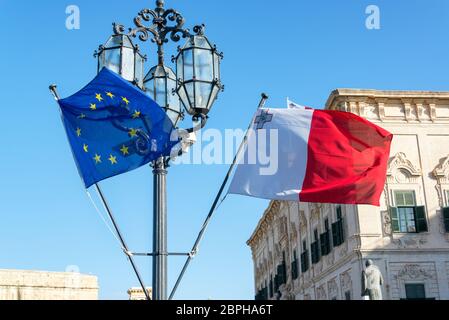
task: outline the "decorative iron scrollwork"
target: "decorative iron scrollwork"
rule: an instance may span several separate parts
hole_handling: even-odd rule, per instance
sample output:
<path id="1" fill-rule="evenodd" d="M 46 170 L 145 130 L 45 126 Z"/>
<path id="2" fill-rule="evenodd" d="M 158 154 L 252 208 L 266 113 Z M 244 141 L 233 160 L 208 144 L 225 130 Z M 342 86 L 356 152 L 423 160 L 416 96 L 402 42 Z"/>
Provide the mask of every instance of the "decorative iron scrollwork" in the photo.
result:
<path id="1" fill-rule="evenodd" d="M 163 3 L 160 3 L 157 8 L 153 10 L 149 9 L 142 9 L 134 19 L 135 28 L 129 28 L 127 35 L 133 37 L 138 36 L 139 39 L 144 42 L 150 39 L 151 35 L 151 41 L 159 45 L 161 45 L 168 42 L 167 36 L 169 36 L 172 41 L 177 42 L 182 38 L 188 37 L 191 35 L 189 29 L 183 28 L 185 21 L 182 15 L 174 9 L 169 9 L 165 10 L 163 7 Z M 113 30 L 115 35 L 125 34 L 125 26 L 115 23 L 113 25 Z M 152 26 L 146 26 L 144 22 L 151 22 Z M 172 21 L 175 25 L 167 25 Z M 200 26 L 195 26 L 199 31 Z"/>

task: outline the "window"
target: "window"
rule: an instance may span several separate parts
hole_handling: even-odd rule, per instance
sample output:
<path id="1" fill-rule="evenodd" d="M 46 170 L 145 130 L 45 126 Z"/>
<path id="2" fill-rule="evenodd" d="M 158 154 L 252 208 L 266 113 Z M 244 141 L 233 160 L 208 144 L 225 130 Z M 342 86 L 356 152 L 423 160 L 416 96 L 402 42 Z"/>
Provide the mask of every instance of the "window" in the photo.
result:
<path id="1" fill-rule="evenodd" d="M 449 190 L 445 190 L 446 197 L 446 201 L 447 207 L 442 208 L 442 212 L 444 224 L 445 230 L 448 234 L 449 232 Z"/>
<path id="2" fill-rule="evenodd" d="M 268 290 L 265 282 L 265 287 L 262 288 L 258 290 L 255 296 L 255 300 L 267 300 L 268 298 Z"/>
<path id="3" fill-rule="evenodd" d="M 277 273 L 275 277 L 275 291 L 279 291 L 278 290 L 281 285 L 286 283 L 287 279 L 286 267 L 285 256 L 285 252 L 284 250 L 282 254 L 283 258 L 283 261 L 277 267 Z"/>
<path id="4" fill-rule="evenodd" d="M 318 238 L 318 229 L 315 229 L 313 232 L 313 240 L 314 240 L 310 246 L 310 252 L 312 256 L 312 263 L 314 264 L 319 262 L 320 260 L 320 244 Z"/>
<path id="5" fill-rule="evenodd" d="M 411 233 L 419 232 L 423 232 L 427 231 L 427 221 L 425 215 L 425 210 L 424 206 L 416 206 L 415 195 L 414 191 L 395 191 L 394 194 L 396 207 L 392 207 L 390 210 L 391 212 L 391 216 L 392 228 L 394 232 Z"/>
<path id="6" fill-rule="evenodd" d="M 344 243 L 344 231 L 343 224 L 342 209 L 340 205 L 339 204 L 336 208 L 336 214 L 337 220 L 332 225 L 332 238 L 333 246 L 335 247 L 339 246 Z"/>
<path id="7" fill-rule="evenodd" d="M 302 241 L 302 245 L 301 262 L 301 272 L 306 272 L 309 268 L 309 253 L 308 253 L 306 240 L 305 239 Z"/>
<path id="8" fill-rule="evenodd" d="M 446 207 L 442 209 L 443 216 L 445 229 L 446 232 L 449 232 L 449 207 Z"/>
<path id="9" fill-rule="evenodd" d="M 345 294 L 345 300 L 351 300 L 351 293 L 348 289 L 348 291 L 345 291 L 344 296 Z"/>
<path id="10" fill-rule="evenodd" d="M 329 221 L 327 217 L 324 221 L 324 225 L 325 231 L 320 235 L 321 255 L 324 256 L 328 255 L 330 252 L 331 247 L 330 246 L 330 238 Z"/>
<path id="11" fill-rule="evenodd" d="M 405 284 L 406 299 L 409 300 L 421 299 L 425 299 L 426 297 L 425 292 L 425 288 L 424 284 Z"/>
<path id="12" fill-rule="evenodd" d="M 291 264 L 291 268 L 292 278 L 293 280 L 297 279 L 299 274 L 298 271 L 298 265 L 296 249 L 293 252 L 293 260 Z"/>

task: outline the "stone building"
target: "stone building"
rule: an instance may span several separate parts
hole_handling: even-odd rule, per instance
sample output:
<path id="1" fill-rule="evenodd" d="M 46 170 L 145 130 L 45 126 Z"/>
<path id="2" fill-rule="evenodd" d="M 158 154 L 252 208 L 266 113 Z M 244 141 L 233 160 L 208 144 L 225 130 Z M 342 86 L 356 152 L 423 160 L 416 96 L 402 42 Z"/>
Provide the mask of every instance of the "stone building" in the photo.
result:
<path id="1" fill-rule="evenodd" d="M 128 288 L 127 294 L 128 292 L 129 300 L 146 300 L 146 297 L 142 288 L 143 287 L 133 287 L 129 289 Z M 152 297 L 152 288 L 150 287 L 146 287 L 146 290 L 149 296 Z"/>
<path id="2" fill-rule="evenodd" d="M 340 110 L 354 113 L 366 118 L 393 133 L 393 138 L 385 185 L 380 207 L 364 205 L 340 205 L 271 201 L 247 243 L 251 247 L 254 266 L 256 299 L 361 299 L 361 276 L 365 259 L 372 259 L 382 272 L 384 280 L 383 299 L 411 299 L 415 298 L 438 299 L 449 299 L 449 92 L 405 91 L 387 91 L 339 89 L 332 92 L 326 104 L 327 109 Z"/>
<path id="3" fill-rule="evenodd" d="M 16 270 L 0 270 L 0 300 L 98 300 L 98 281 L 96 276 L 82 274 L 75 272 L 54 272 L 38 271 Z"/>

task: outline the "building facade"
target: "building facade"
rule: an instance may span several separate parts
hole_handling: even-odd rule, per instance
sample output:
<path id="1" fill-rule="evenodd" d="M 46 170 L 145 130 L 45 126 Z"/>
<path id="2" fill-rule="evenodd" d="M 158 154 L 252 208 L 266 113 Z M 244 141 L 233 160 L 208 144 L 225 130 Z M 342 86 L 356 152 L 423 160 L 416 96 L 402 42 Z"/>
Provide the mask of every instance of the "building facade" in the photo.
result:
<path id="1" fill-rule="evenodd" d="M 96 276 L 82 274 L 75 272 L 55 272 L 39 271 L 17 270 L 0 270 L 0 300 L 98 300 L 98 281 Z"/>
<path id="2" fill-rule="evenodd" d="M 146 297 L 146 296 L 142 288 L 143 287 L 131 287 L 133 288 L 128 289 L 127 294 L 128 292 L 129 300 L 147 300 Z M 151 296 L 152 298 L 152 288 L 150 287 L 146 287 L 146 290 L 150 298 Z"/>
<path id="3" fill-rule="evenodd" d="M 326 104 L 326 109 L 339 110 L 355 113 L 377 124 L 394 134 L 391 149 L 386 181 L 380 207 L 364 205 L 341 205 L 279 201 L 271 201 L 247 243 L 251 247 L 254 269 L 256 299 L 299 299 L 303 300 L 362 299 L 362 273 L 366 259 L 372 259 L 382 272 L 384 281 L 382 289 L 384 299 L 449 299 L 449 92 L 405 91 L 388 91 L 339 89 L 332 92 Z"/>

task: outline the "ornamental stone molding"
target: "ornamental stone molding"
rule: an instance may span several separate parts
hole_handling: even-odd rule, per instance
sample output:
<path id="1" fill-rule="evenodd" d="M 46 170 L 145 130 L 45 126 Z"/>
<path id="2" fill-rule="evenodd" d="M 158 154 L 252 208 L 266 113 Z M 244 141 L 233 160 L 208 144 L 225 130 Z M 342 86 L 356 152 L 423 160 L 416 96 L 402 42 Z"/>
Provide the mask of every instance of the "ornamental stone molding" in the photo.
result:
<path id="1" fill-rule="evenodd" d="M 351 270 L 349 269 L 340 275 L 340 279 L 341 287 L 343 290 L 347 290 L 352 288 L 352 282 L 350 274 Z"/>
<path id="2" fill-rule="evenodd" d="M 449 97 L 448 92 L 425 91 L 406 91 L 382 90 L 360 89 L 347 89 L 341 88 L 333 91 L 327 100 L 325 109 L 334 110 L 340 110 L 353 113 L 373 121 L 388 122 L 402 122 L 406 123 L 423 122 L 431 123 L 436 122 L 449 122 L 449 118 L 445 113 L 439 114 L 437 110 L 446 108 Z"/>
<path id="3" fill-rule="evenodd" d="M 278 230 L 279 240 L 281 240 L 288 236 L 287 231 L 287 219 L 284 215 L 283 217 L 279 217 L 278 222 Z"/>
<path id="4" fill-rule="evenodd" d="M 384 235 L 384 236 L 388 236 L 392 237 L 393 235 L 393 233 L 391 225 L 391 218 L 390 214 L 388 210 L 383 210 L 385 211 L 381 211 L 382 221 L 382 227 Z"/>
<path id="5" fill-rule="evenodd" d="M 322 204 L 314 203 L 313 203 L 311 207 L 312 207 L 311 213 L 311 217 L 310 219 L 311 223 L 318 222 L 319 222 L 322 208 L 323 207 Z"/>
<path id="6" fill-rule="evenodd" d="M 332 266 L 334 264 L 335 260 L 335 250 L 331 250 L 331 252 L 326 256 L 325 257 L 326 265 L 328 266 Z"/>
<path id="7" fill-rule="evenodd" d="M 338 291 L 337 278 L 332 278 L 328 283 L 328 291 L 329 299 L 337 298 L 338 296 Z"/>
<path id="8" fill-rule="evenodd" d="M 277 200 L 272 200 L 268 207 L 265 211 L 256 228 L 247 243 L 253 251 L 256 246 L 264 236 L 267 230 L 269 230 L 275 218 L 279 214 L 280 208 L 280 204 L 281 202 Z"/>
<path id="9" fill-rule="evenodd" d="M 291 242 L 295 242 L 297 238 L 298 234 L 297 230 L 296 225 L 294 222 L 290 222 L 290 240 Z"/>
<path id="10" fill-rule="evenodd" d="M 390 158 L 388 165 L 387 174 L 387 183 L 412 183 L 416 182 L 418 178 L 422 175 L 421 169 L 417 167 L 409 160 L 407 158 L 406 154 L 402 152 L 398 152 L 394 157 Z"/>
<path id="11" fill-rule="evenodd" d="M 428 279 L 432 279 L 434 276 L 431 271 L 424 268 L 417 264 L 406 264 L 399 270 L 396 276 L 397 279 L 404 280 L 415 280 L 419 279 L 423 280 Z"/>
<path id="12" fill-rule="evenodd" d="M 443 192 L 443 185 L 447 185 L 448 188 L 449 186 L 449 154 L 447 157 L 440 159 L 440 163 L 436 166 L 432 173 L 433 177 L 437 180 L 437 184 L 435 186 L 437 193 L 440 207 L 445 207 L 446 205 Z"/>
<path id="13" fill-rule="evenodd" d="M 395 239 L 392 240 L 392 244 L 394 244 L 397 248 L 402 249 L 419 249 L 428 242 L 425 235 L 418 236 L 414 234 L 412 235 L 408 235 L 400 236 L 399 238 Z"/>
<path id="14" fill-rule="evenodd" d="M 325 285 L 323 284 L 317 288 L 316 291 L 316 300 L 327 300 Z"/>
<path id="15" fill-rule="evenodd" d="M 343 244 L 338 247 L 337 246 L 339 253 L 339 257 L 341 258 L 345 257 L 348 253 L 349 249 L 349 241 L 345 241 Z"/>
<path id="16" fill-rule="evenodd" d="M 448 156 L 442 159 L 441 159 L 439 164 L 433 171 L 433 175 L 437 180 L 438 184 L 449 184 L 449 154 Z"/>
<path id="17" fill-rule="evenodd" d="M 306 218 L 304 210 L 299 210 L 299 219 L 300 229 L 301 233 L 305 233 L 305 232 L 307 228 L 307 218 Z"/>

